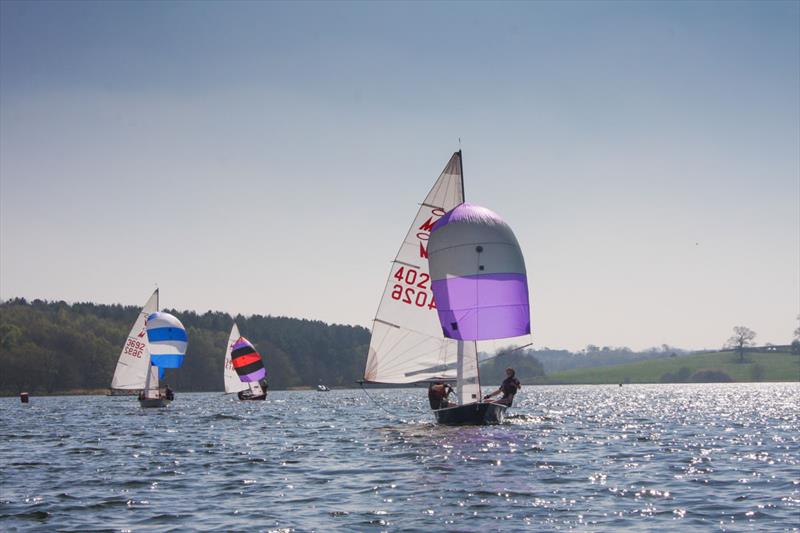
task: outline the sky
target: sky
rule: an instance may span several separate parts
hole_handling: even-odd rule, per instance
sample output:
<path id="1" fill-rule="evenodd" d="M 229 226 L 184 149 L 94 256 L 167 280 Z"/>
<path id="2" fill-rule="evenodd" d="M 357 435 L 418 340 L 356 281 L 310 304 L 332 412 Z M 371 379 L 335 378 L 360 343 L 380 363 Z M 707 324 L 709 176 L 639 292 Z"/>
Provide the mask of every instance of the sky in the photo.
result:
<path id="1" fill-rule="evenodd" d="M 4 2 L 0 2 L 0 296 L 142 305 L 157 284 L 163 307 L 293 316 L 370 327 L 394 256 L 418 206 L 455 149 L 463 149 L 466 200 L 492 208 L 511 224 L 522 247 L 529 275 L 534 347 L 579 349 L 589 344 L 642 348 L 665 344 L 691 349 L 720 347 L 739 324 L 756 330 L 758 343 L 788 344 L 800 313 L 800 2 L 532 2 L 528 3 L 250 2 Z"/>

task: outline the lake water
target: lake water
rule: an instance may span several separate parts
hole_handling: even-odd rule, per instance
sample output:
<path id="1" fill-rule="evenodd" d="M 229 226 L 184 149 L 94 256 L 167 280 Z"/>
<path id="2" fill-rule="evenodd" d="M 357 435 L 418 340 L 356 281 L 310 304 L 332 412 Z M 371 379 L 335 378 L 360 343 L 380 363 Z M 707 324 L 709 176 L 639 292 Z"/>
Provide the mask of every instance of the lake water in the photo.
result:
<path id="1" fill-rule="evenodd" d="M 189 531 L 373 531 L 656 530 L 797 531 L 800 521 L 800 384 L 654 385 L 526 387 L 506 424 L 492 427 L 440 427 L 432 424 L 424 389 L 370 390 L 370 394 L 393 415 L 380 410 L 361 390 L 318 392 L 271 392 L 266 402 L 240 402 L 219 394 L 180 394 L 168 409 L 142 411 L 133 397 L 34 397 L 26 407 L 15 398 L 0 399 L 0 528 L 4 531 Z"/>

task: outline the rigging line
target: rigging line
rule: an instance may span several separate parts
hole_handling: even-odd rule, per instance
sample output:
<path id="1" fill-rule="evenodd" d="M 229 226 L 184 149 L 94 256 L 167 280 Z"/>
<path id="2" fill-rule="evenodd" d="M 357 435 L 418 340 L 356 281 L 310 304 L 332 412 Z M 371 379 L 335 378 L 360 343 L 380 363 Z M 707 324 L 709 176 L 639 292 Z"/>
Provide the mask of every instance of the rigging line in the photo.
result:
<path id="1" fill-rule="evenodd" d="M 378 407 L 385 412 L 399 421 L 405 423 L 405 420 L 393 413 L 389 411 L 385 408 L 379 403 L 369 394 L 364 386 L 363 381 L 359 381 L 362 390 L 369 399 Z"/>

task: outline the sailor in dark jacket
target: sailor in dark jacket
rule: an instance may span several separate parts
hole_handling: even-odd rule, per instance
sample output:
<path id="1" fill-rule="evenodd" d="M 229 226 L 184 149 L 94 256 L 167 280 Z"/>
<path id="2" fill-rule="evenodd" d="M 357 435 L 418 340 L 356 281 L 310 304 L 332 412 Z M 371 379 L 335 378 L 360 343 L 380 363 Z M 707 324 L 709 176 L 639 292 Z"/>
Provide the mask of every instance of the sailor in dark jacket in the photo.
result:
<path id="1" fill-rule="evenodd" d="M 507 377 L 502 383 L 499 389 L 485 396 L 484 399 L 487 400 L 501 393 L 503 394 L 502 398 L 496 402 L 511 407 L 515 395 L 522 386 L 515 376 L 515 372 L 513 368 L 507 368 L 506 373 Z"/>
<path id="2" fill-rule="evenodd" d="M 428 396 L 431 409 L 439 409 L 449 407 L 448 396 L 453 392 L 450 386 L 441 381 L 431 383 L 429 386 Z"/>

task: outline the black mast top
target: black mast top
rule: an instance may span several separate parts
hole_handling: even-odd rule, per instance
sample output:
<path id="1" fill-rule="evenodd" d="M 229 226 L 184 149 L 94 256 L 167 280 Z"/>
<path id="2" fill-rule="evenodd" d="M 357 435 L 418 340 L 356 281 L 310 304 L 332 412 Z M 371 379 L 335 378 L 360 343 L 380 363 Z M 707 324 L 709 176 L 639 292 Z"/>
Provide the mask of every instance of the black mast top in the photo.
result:
<path id="1" fill-rule="evenodd" d="M 464 178 L 463 173 L 463 163 L 462 152 L 460 149 L 458 152 L 461 174 L 462 197 L 465 202 Z"/>

